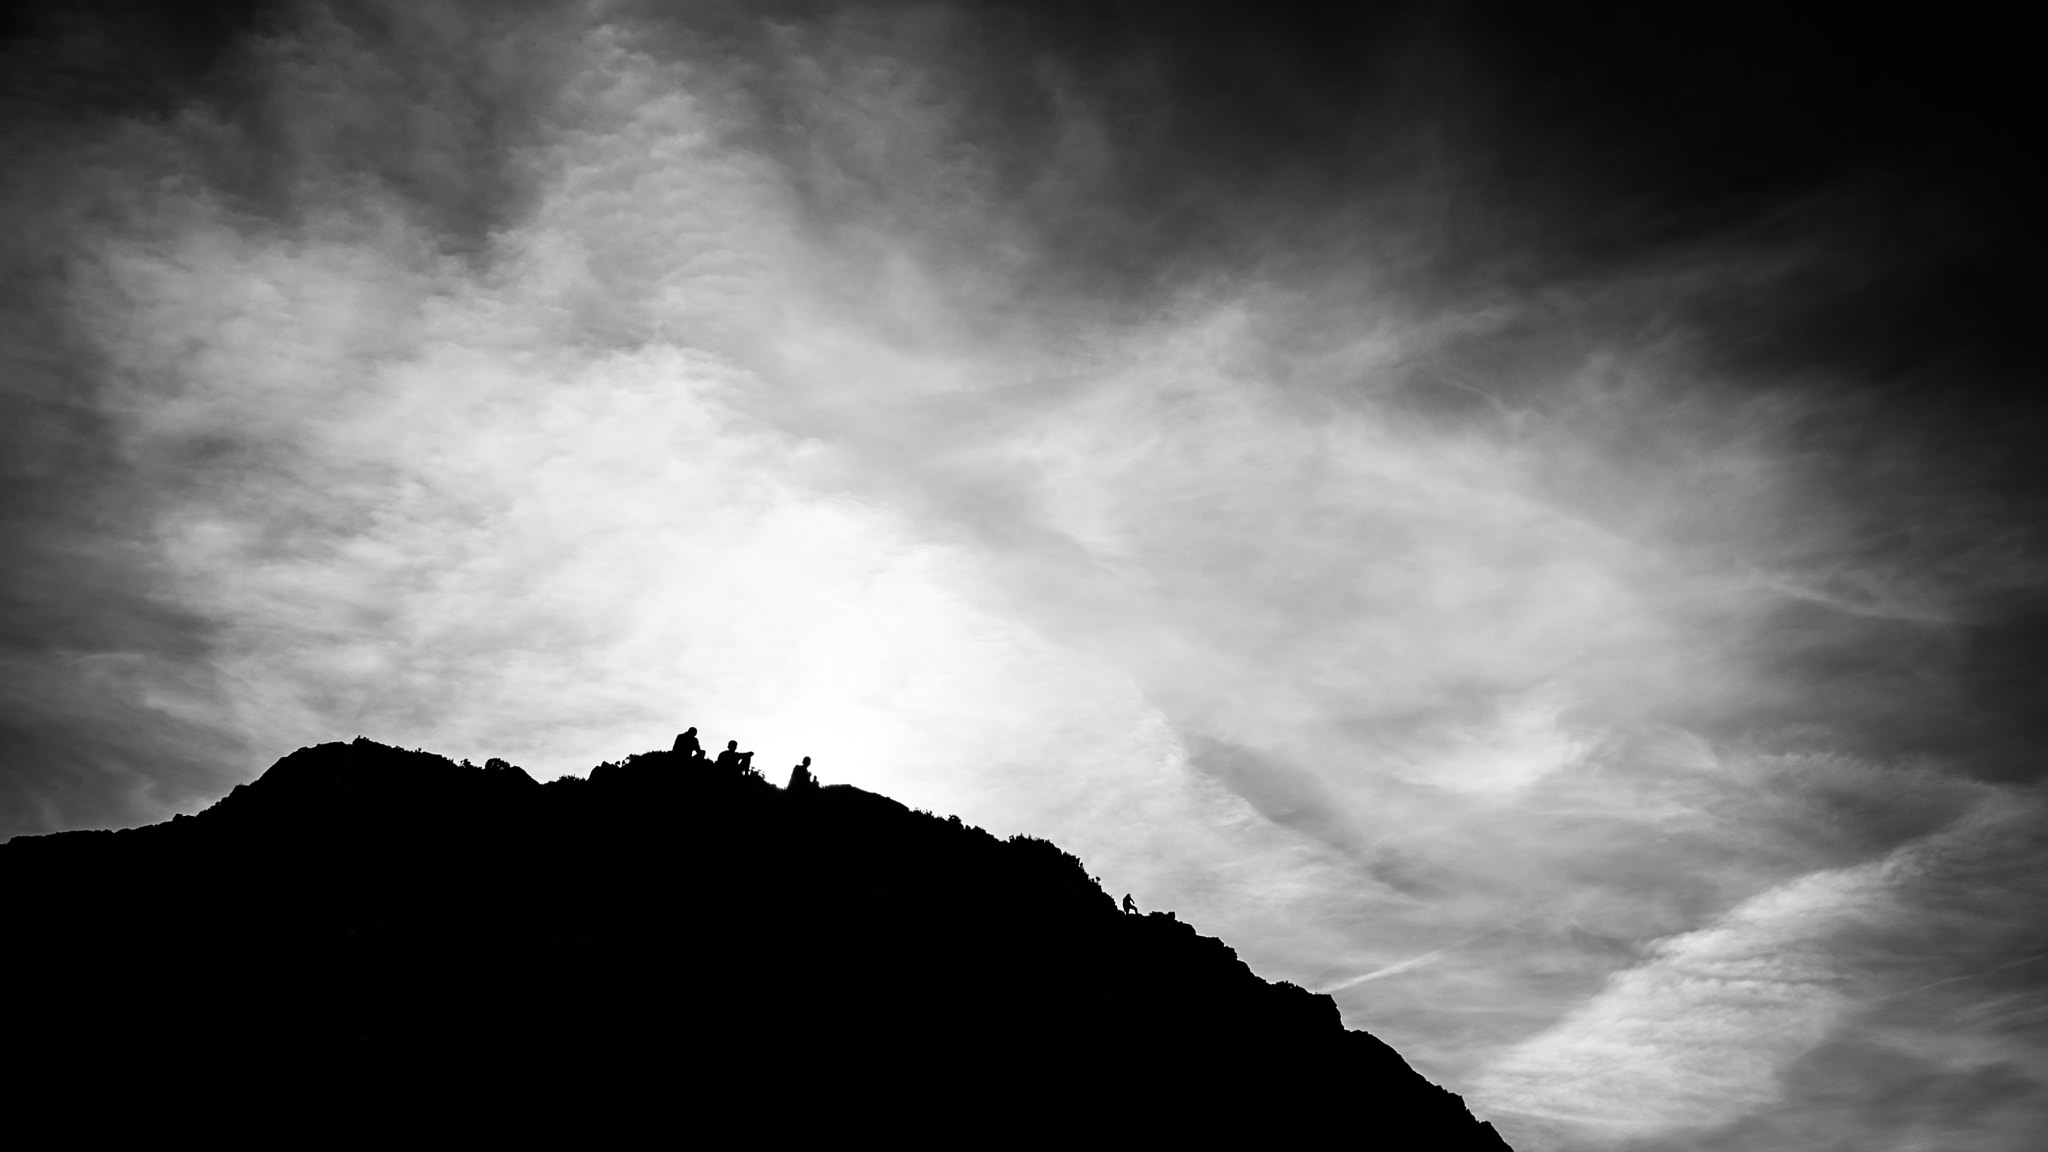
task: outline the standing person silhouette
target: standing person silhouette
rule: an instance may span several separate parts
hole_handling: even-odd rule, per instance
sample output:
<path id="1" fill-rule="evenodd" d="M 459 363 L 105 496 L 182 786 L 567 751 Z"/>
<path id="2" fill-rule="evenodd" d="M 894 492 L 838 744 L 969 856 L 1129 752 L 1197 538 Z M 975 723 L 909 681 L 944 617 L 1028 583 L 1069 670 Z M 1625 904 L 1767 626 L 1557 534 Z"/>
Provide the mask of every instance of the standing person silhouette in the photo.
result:
<path id="1" fill-rule="evenodd" d="M 1133 914 L 1137 912 L 1137 908 L 1130 893 L 1126 893 L 1123 897 L 1121 907 L 1123 912 L 1127 914 Z"/>

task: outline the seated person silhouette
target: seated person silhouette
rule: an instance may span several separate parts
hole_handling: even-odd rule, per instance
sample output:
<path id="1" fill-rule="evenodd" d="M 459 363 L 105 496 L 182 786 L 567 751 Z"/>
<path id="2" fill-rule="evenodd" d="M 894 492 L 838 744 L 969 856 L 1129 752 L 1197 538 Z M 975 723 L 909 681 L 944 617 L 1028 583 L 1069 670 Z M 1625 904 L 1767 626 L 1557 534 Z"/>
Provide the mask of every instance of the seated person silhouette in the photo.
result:
<path id="1" fill-rule="evenodd" d="M 810 771 L 811 757 L 805 756 L 800 764 L 793 768 L 787 789 L 792 792 L 809 790 L 817 787 L 817 781 Z"/>
<path id="2" fill-rule="evenodd" d="M 1126 893 L 1122 900 L 1121 908 L 1124 913 L 1129 914 L 1137 913 L 1137 908 L 1130 894 Z"/>
<path id="3" fill-rule="evenodd" d="M 713 766 L 721 770 L 739 771 L 741 763 L 741 755 L 737 750 L 737 740 L 729 740 L 725 750 L 718 754 Z"/>
<path id="4" fill-rule="evenodd" d="M 695 760 L 703 759 L 705 755 L 697 734 L 697 728 L 693 726 L 685 732 L 677 735 L 671 752 L 684 754 L 688 759 Z"/>

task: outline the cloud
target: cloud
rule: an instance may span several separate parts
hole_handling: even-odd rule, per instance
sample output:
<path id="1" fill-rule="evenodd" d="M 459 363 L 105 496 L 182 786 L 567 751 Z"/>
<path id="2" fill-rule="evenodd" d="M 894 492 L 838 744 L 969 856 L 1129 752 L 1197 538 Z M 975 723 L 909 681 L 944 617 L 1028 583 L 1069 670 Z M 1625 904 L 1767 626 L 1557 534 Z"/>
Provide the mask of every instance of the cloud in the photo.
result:
<path id="1" fill-rule="evenodd" d="M 1862 1148 L 2019 1147 L 2041 1111 L 2042 1053 L 2028 1037 L 2039 1032 L 2037 978 L 2043 959 L 2031 930 L 2043 913 L 2038 798 L 1990 796 L 1977 789 L 1977 803 L 1876 861 L 1804 875 L 1746 901 L 1707 927 L 1659 941 L 1642 963 L 1612 976 L 1599 993 L 1541 1034 L 1503 1051 L 1477 1081 L 1482 1106 L 1497 1109 L 1517 1147 L 1742 1148 L 1799 1149 L 1847 1139 Z"/>
<path id="2" fill-rule="evenodd" d="M 1880 891 L 1876 864 L 1854 868 L 1809 874 L 1750 898 L 1708 927 L 1661 942 L 1645 963 L 1616 975 L 1600 993 L 1543 1034 L 1502 1054 L 1479 1083 L 1483 1105 L 1620 1139 L 1677 1128 L 1713 1126 L 1760 1110 L 1775 1100 L 1779 1070 L 1823 1041 L 1848 1006 L 1838 969 L 1826 947 L 1828 936 L 1869 915 Z"/>
<path id="3" fill-rule="evenodd" d="M 9 548 L 5 720 L 36 769 L 10 774 L 9 830 L 137 821 L 197 806 L 296 745 L 357 734 L 560 774 L 667 740 L 684 726 L 912 803 L 1060 841 L 1110 885 L 1228 937 L 1261 972 L 1333 990 L 1349 1019 L 1554 1147 L 1776 1139 L 1864 1114 L 1922 1070 L 1945 1084 L 1897 1131 L 1963 1132 L 1945 1110 L 1982 1102 L 1989 1148 L 2041 1097 L 2021 930 L 2043 914 L 2027 876 L 2041 825 L 2024 770 L 2026 654 L 1993 643 L 2032 570 L 2019 529 L 1885 408 L 1720 356 L 1710 305 L 1732 293 L 1789 298 L 1828 247 L 1733 240 L 1552 267 L 1561 243 L 1466 219 L 1496 195 L 1477 161 L 1408 175 L 1409 147 L 1290 183 L 1260 175 L 1282 154 L 1242 112 L 1188 113 L 1228 61 L 1061 35 L 1030 17 L 923 6 L 753 11 L 321 5 L 235 43 L 228 86 L 158 114 L 108 113 L 77 139 L 32 138 L 10 196 Z M 1247 101 L 1289 107 L 1284 70 L 1252 60 Z M 1388 139 L 1428 138 L 1377 95 Z M 1370 131 L 1300 114 L 1304 139 Z"/>

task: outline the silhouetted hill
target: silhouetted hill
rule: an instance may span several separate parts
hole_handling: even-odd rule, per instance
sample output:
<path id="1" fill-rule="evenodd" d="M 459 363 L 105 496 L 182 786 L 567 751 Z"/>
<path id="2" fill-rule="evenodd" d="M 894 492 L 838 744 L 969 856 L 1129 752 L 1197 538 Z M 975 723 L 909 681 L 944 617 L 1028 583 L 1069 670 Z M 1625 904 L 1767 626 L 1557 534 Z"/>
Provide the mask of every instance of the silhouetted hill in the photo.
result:
<path id="1" fill-rule="evenodd" d="M 791 790 L 678 753 L 649 753 L 544 785 L 501 761 L 481 769 L 360 739 L 298 750 L 200 815 L 133 830 L 18 838 L 0 847 L 0 887 L 10 902 L 10 1048 L 37 1054 L 43 1084 L 118 1099 L 162 1085 L 339 1120 L 404 1108 L 491 1117 L 588 1115 L 591 1132 L 608 1123 L 747 1124 L 760 1136 L 883 1126 L 909 1140 L 1128 1130 L 1159 1137 L 1326 1134 L 1358 1147 L 1500 1150 L 1500 1138 L 1369 1034 L 1344 1030 L 1331 999 L 1258 978 L 1225 946 L 1165 914 L 1123 915 L 1073 856 L 1044 841 L 994 836 L 845 785 Z"/>

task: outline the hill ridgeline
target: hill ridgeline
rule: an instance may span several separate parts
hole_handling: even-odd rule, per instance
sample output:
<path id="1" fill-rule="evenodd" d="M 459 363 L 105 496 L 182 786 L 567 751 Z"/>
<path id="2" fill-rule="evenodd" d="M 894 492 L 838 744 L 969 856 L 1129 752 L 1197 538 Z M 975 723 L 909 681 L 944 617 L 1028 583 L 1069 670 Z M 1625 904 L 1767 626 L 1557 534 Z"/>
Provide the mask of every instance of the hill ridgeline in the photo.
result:
<path id="1" fill-rule="evenodd" d="M 6 962 L 15 1050 L 38 1052 L 45 1079 L 97 1084 L 113 1099 L 152 1085 L 253 1100 L 300 1118 L 409 1108 L 452 1116 L 587 1115 L 591 1134 L 609 1122 L 748 1125 L 760 1135 L 877 1131 L 984 1141 L 1026 1131 L 1061 1140 L 1117 1130 L 1159 1138 L 1319 1136 L 1362 1148 L 1506 1150 L 1498 1135 L 1370 1034 L 1345 1029 L 1330 998 L 1256 977 L 1228 947 L 1164 913 L 1124 913 L 1074 857 L 1041 839 L 998 837 L 846 785 L 820 786 L 805 773 L 777 788 L 745 765 L 678 746 L 542 784 L 500 760 L 481 768 L 361 740 L 300 749 L 202 813 L 139 829 L 20 837 L 0 846 L 0 888 L 13 906 Z"/>

